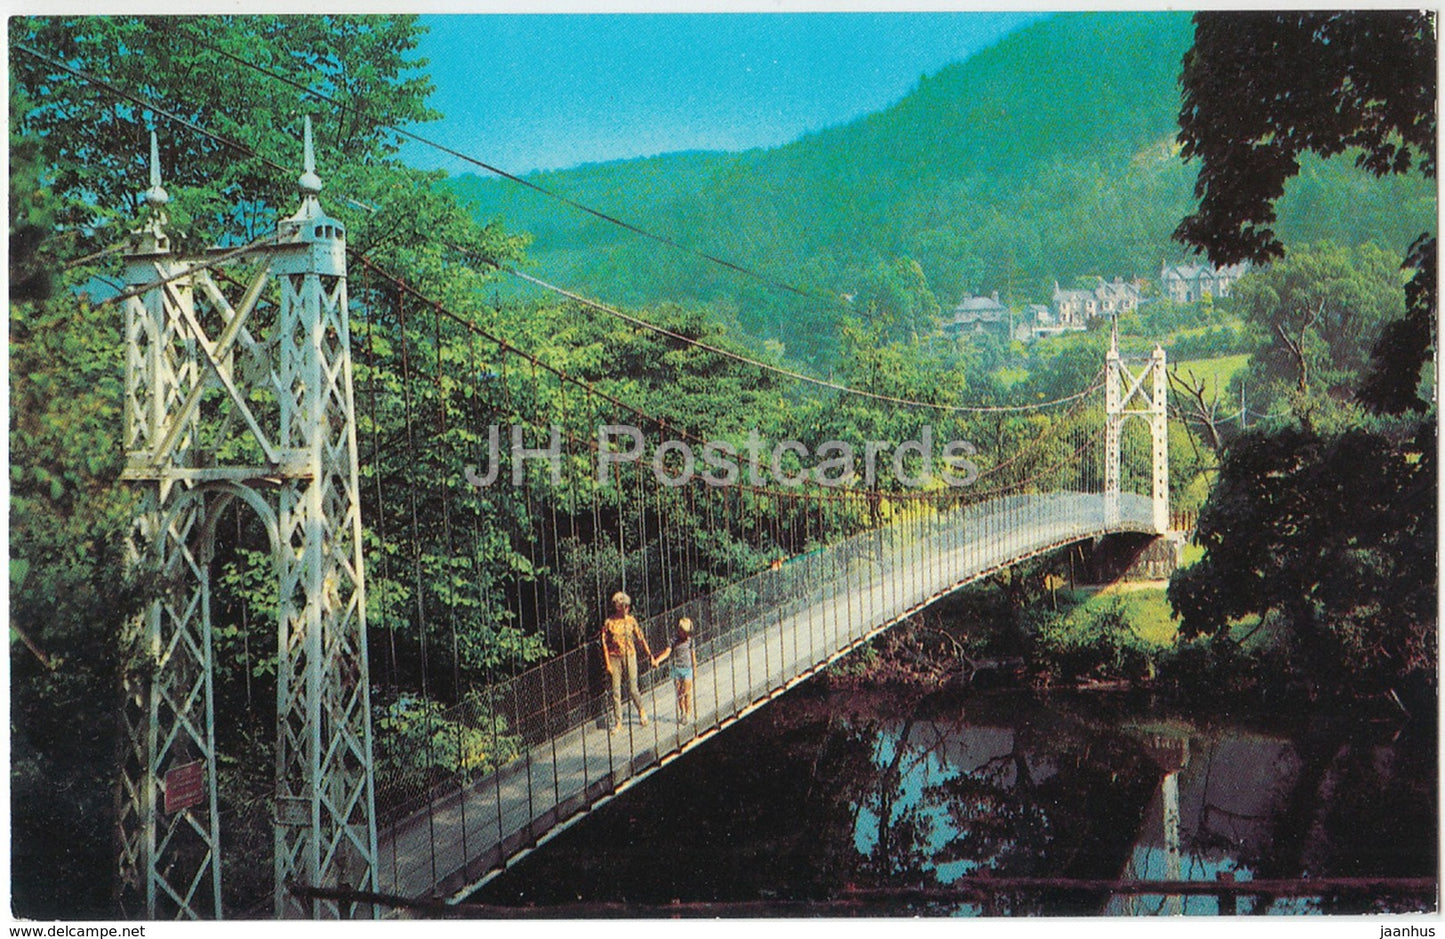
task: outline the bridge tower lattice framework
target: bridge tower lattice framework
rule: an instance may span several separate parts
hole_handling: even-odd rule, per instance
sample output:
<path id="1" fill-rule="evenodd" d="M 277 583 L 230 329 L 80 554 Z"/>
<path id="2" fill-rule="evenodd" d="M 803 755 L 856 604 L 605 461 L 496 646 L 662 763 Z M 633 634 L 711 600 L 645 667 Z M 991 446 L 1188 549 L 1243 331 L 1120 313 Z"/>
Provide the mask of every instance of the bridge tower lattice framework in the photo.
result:
<path id="1" fill-rule="evenodd" d="M 1106 355 L 1105 400 L 1106 404 L 1104 506 L 1106 527 L 1116 527 L 1121 519 L 1122 448 L 1123 430 L 1126 419 L 1134 418 L 1146 421 L 1151 441 L 1151 517 L 1154 531 L 1163 535 L 1169 526 L 1167 375 L 1166 353 L 1158 344 L 1136 374 L 1121 356 L 1118 345 L 1117 321 L 1111 327 L 1111 345 Z"/>
<path id="2" fill-rule="evenodd" d="M 274 238 L 236 250 L 214 249 L 202 258 L 185 258 L 172 251 L 154 134 L 146 219 L 126 245 L 125 302 L 125 479 L 139 489 L 141 503 L 129 546 L 132 565 L 153 583 L 152 599 L 123 635 L 124 748 L 118 797 L 121 903 L 126 912 L 151 918 L 222 918 L 222 845 L 218 807 L 210 564 L 220 514 L 238 498 L 256 512 L 268 533 L 277 590 L 277 708 L 273 823 L 275 915 L 288 918 L 374 915 L 372 908 L 297 897 L 292 885 L 375 890 L 377 856 L 355 411 L 352 384 L 344 227 L 322 210 L 307 117 L 299 211 L 280 222 Z M 212 272 L 221 264 L 243 264 L 253 273 L 233 303 Z"/>

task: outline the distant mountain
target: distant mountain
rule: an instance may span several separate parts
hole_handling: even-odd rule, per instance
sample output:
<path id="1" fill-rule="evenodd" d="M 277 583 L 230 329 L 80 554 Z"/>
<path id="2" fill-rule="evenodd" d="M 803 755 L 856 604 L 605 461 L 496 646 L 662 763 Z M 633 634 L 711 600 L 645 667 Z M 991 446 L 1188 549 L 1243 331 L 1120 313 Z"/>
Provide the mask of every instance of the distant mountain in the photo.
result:
<path id="1" fill-rule="evenodd" d="M 831 296 L 856 293 L 880 266 L 898 258 L 915 260 L 929 289 L 945 309 L 963 295 L 995 291 L 1011 302 L 1047 301 L 1052 285 L 1086 275 L 1157 277 L 1160 261 L 1182 256 L 1169 235 L 1191 207 L 1195 168 L 1181 163 L 1176 148 L 1179 62 L 1193 39 L 1189 16 L 1175 13 L 1060 14 L 1024 28 L 983 52 L 928 77 L 892 108 L 778 148 L 733 154 L 685 153 L 536 174 L 531 182 L 704 253 L 722 257 L 779 281 Z M 648 240 L 503 180 L 464 176 L 454 182 L 483 219 L 500 218 L 509 229 L 536 237 L 530 253 L 538 274 L 613 304 L 710 303 L 760 337 L 781 339 L 793 354 L 809 357 L 825 353 L 842 306 L 801 298 Z M 1434 186 L 1418 178 L 1375 180 L 1340 159 L 1310 162 L 1281 206 L 1279 229 L 1288 242 L 1328 238 L 1350 244 L 1373 240 L 1399 253 L 1436 218 Z"/>

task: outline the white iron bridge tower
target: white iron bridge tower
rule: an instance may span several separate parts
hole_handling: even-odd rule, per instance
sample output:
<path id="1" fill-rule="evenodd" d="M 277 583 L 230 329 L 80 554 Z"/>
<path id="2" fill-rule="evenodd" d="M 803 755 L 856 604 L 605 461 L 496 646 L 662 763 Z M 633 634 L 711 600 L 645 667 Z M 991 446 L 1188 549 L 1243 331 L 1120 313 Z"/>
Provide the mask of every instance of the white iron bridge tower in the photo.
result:
<path id="1" fill-rule="evenodd" d="M 224 852 L 218 807 L 210 564 L 219 518 L 238 499 L 260 517 L 269 538 L 278 612 L 274 825 L 275 915 L 286 917 L 370 916 L 370 907 L 298 898 L 291 886 L 374 891 L 376 839 L 362 551 L 344 228 L 320 207 L 309 117 L 304 128 L 304 171 L 299 180 L 300 207 L 265 241 L 184 258 L 172 250 L 154 134 L 144 223 L 130 238 L 125 256 L 125 478 L 140 491 L 142 505 L 131 539 L 131 562 L 152 585 L 150 602 L 125 635 L 124 708 L 126 742 L 119 795 L 122 901 L 128 912 L 150 918 L 220 918 Z M 228 296 L 221 269 L 241 270 L 239 296 Z"/>

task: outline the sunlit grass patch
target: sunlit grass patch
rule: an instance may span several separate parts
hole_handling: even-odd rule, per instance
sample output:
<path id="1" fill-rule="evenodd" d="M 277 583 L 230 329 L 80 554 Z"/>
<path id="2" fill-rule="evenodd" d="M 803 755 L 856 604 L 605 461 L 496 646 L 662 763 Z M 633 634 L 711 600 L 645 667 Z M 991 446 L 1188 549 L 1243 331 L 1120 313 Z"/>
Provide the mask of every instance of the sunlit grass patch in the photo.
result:
<path id="1" fill-rule="evenodd" d="M 1170 362 L 1170 370 L 1186 380 L 1192 373 L 1194 378 L 1203 384 L 1207 399 L 1216 395 L 1223 396 L 1233 375 L 1245 366 L 1250 357 L 1248 353 L 1241 353 L 1186 361 Z"/>
<path id="2" fill-rule="evenodd" d="M 1065 615 L 1065 629 L 1082 626 L 1106 611 L 1117 610 L 1136 637 L 1148 646 L 1163 648 L 1174 645 L 1178 632 L 1178 622 L 1169 606 L 1163 585 L 1153 584 L 1137 584 L 1125 582 L 1111 585 L 1094 592 L 1073 591 L 1069 597 L 1079 602 Z"/>

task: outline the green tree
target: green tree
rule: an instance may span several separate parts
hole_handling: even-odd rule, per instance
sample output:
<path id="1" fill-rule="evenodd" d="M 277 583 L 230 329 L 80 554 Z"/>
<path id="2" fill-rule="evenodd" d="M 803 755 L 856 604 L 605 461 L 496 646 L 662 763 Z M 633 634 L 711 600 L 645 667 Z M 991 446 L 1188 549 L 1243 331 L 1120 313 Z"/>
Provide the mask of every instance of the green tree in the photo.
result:
<path id="1" fill-rule="evenodd" d="M 10 394 L 10 655 L 12 888 L 16 911 L 28 916 L 60 918 L 109 915 L 113 845 L 103 836 L 113 804 L 117 649 L 113 636 L 122 616 L 137 608 L 137 585 L 126 581 L 124 538 L 134 504 L 114 483 L 123 462 L 118 435 L 123 346 L 115 318 L 101 318 L 83 298 L 65 302 L 12 302 L 9 321 Z"/>
<path id="2" fill-rule="evenodd" d="M 1377 176 L 1406 173 L 1413 168 L 1433 179 L 1436 170 L 1437 106 L 1435 13 L 1427 11 L 1334 11 L 1328 12 L 1196 13 L 1194 45 L 1184 58 L 1179 138 L 1185 160 L 1199 159 L 1198 209 L 1180 223 L 1174 237 L 1205 251 L 1215 264 L 1267 260 L 1285 254 L 1274 229 L 1276 205 L 1306 152 L 1328 157 L 1354 150 L 1357 164 Z M 1404 263 L 1413 273 L 1407 317 L 1385 328 L 1376 345 L 1371 375 L 1359 393 L 1373 407 L 1389 413 L 1424 409 L 1416 392 L 1435 337 L 1435 235 L 1426 231 L 1411 248 Z"/>
<path id="3" fill-rule="evenodd" d="M 112 639 L 117 616 L 137 607 L 136 586 L 124 579 L 124 533 L 134 507 L 131 500 L 113 485 L 123 459 L 118 445 L 123 354 L 118 320 L 97 311 L 88 297 L 74 295 L 77 277 L 61 269 L 61 259 L 76 252 L 75 240 L 55 228 L 68 206 L 50 185 L 44 138 L 24 128 L 21 116 L 29 99 L 13 90 L 10 129 L 11 301 L 9 320 L 10 394 L 10 643 L 12 891 L 17 910 L 40 917 L 101 916 L 110 912 L 110 880 L 102 874 L 113 862 L 110 841 L 96 837 L 96 819 L 109 818 L 113 800 L 115 645 Z"/>
<path id="4" fill-rule="evenodd" d="M 508 245 L 477 225 L 435 184 L 440 177 L 406 170 L 394 160 L 398 136 L 374 123 L 426 120 L 428 83 L 411 55 L 419 28 L 414 18 L 340 17 L 15 17 L 8 22 L 11 52 L 11 484 L 12 762 L 16 913 L 45 917 L 111 916 L 113 845 L 95 833 L 110 831 L 114 801 L 115 705 L 119 626 L 145 593 L 144 585 L 125 582 L 124 540 L 134 506 L 119 483 L 123 354 L 119 307 L 99 302 L 117 282 L 115 247 L 134 224 L 136 192 L 144 187 L 148 128 L 158 128 L 174 235 L 189 249 L 264 235 L 295 203 L 295 175 L 275 166 L 300 168 L 299 131 L 302 114 L 316 117 L 321 172 L 353 200 L 328 200 L 358 244 L 420 277 L 462 255 L 505 256 Z M 224 755 L 265 774 L 265 752 L 247 749 L 270 717 L 248 711 L 252 677 L 263 683 L 254 700 L 267 703 L 268 656 L 261 652 L 246 668 L 221 669 L 218 706 L 234 718 L 220 724 Z M 224 573 L 216 579 L 217 644 L 275 649 L 267 616 L 251 617 L 252 636 L 240 630 L 243 608 Z M 222 532 L 217 565 L 235 563 L 254 542 Z M 402 250 L 417 230 L 443 235 L 461 249 Z M 293 87 L 247 67 L 245 61 L 291 75 L 304 87 Z M 228 782 L 221 798 L 227 814 L 249 785 Z M 234 871 L 266 866 L 260 859 L 235 858 Z M 362 318 L 378 312 L 360 303 Z"/>
<path id="5" fill-rule="evenodd" d="M 1369 366 L 1369 356 L 1385 325 L 1404 315 L 1404 304 L 1399 259 L 1371 245 L 1353 249 L 1325 244 L 1302 247 L 1265 269 L 1251 273 L 1240 281 L 1232 298 L 1235 309 L 1243 315 L 1258 349 L 1241 377 L 1254 392 L 1254 408 L 1268 413 L 1276 403 L 1285 404 L 1293 418 L 1307 424 L 1328 416 L 1322 412 L 1348 405 Z"/>
<path id="6" fill-rule="evenodd" d="M 60 202 L 49 188 L 42 150 L 44 142 L 40 136 L 23 128 L 20 117 L 28 110 L 28 100 L 19 93 L 12 95 L 9 132 L 10 191 L 9 266 L 10 297 L 16 301 L 46 299 L 53 289 L 54 269 L 57 263 L 56 245 L 50 244 L 50 253 L 41 253 L 41 247 L 51 238 L 62 210 Z"/>
<path id="7" fill-rule="evenodd" d="M 1316 694 L 1347 687 L 1361 694 L 1416 691 L 1434 682 L 1436 631 L 1435 613 L 1436 463 L 1434 430 L 1427 424 L 1413 437 L 1359 429 L 1329 436 L 1301 429 L 1249 432 L 1231 444 L 1195 535 L 1206 557 L 1174 576 L 1168 592 L 1185 634 L 1228 638 L 1232 623 L 1251 614 L 1265 617 L 1290 655 L 1298 678 Z"/>
<path id="8" fill-rule="evenodd" d="M 1435 22 L 1427 11 L 1341 11 L 1325 12 L 1196 13 L 1194 44 L 1184 58 L 1179 135 L 1185 160 L 1199 159 L 1198 210 L 1182 221 L 1175 237 L 1204 249 L 1218 265 L 1281 256 L 1285 251 L 1273 229 L 1276 203 L 1308 151 L 1327 158 L 1354 149 L 1360 166 L 1378 175 L 1406 172 L 1415 166 L 1428 175 L 1434 175 L 1436 128 Z"/>
<path id="9" fill-rule="evenodd" d="M 1417 391 L 1434 339 L 1434 235 L 1427 232 L 1405 260 L 1413 275 L 1401 299 L 1387 259 L 1371 248 L 1356 254 L 1326 247 L 1300 251 L 1241 287 L 1241 297 L 1264 344 L 1256 363 L 1268 378 L 1289 386 L 1298 422 L 1254 430 L 1229 444 L 1197 530 L 1206 557 L 1171 580 L 1169 595 L 1186 632 L 1228 640 L 1232 621 L 1257 614 L 1299 679 L 1316 693 L 1344 687 L 1364 694 L 1415 690 L 1432 711 L 1436 683 L 1436 446 L 1433 414 L 1389 421 L 1340 408 L 1325 422 L 1322 405 L 1359 397 L 1381 412 L 1427 411 Z M 1206 251 L 1215 263 L 1279 258 L 1285 251 L 1272 229 L 1275 205 L 1306 151 L 1326 158 L 1354 148 L 1360 165 L 1376 175 L 1404 173 L 1413 166 L 1435 175 L 1435 15 L 1421 11 L 1247 14 L 1197 13 L 1195 44 L 1184 61 L 1180 141 L 1186 158 L 1200 158 L 1198 210 L 1182 222 L 1175 236 Z M 1374 342 L 1368 374 L 1362 350 Z"/>
<path id="10" fill-rule="evenodd" d="M 927 278 L 918 263 L 910 258 L 893 258 L 875 264 L 862 278 L 855 302 L 867 317 L 883 322 L 893 336 L 915 335 L 933 330 L 941 311 L 940 306 L 928 284 Z"/>
<path id="11" fill-rule="evenodd" d="M 238 234 L 254 239 L 273 230 L 277 211 L 288 211 L 294 199 L 294 178 L 278 172 L 273 164 L 300 169 L 300 121 L 308 113 L 315 119 L 318 163 L 330 174 L 343 165 L 375 166 L 391 162 L 402 139 L 391 127 L 438 118 L 424 103 L 432 87 L 414 54 L 420 27 L 414 17 L 317 16 L 295 17 L 124 17 L 15 17 L 9 21 L 13 86 L 28 96 L 19 112 L 24 130 L 45 140 L 48 185 L 65 200 L 57 224 L 66 231 L 87 233 L 81 242 L 108 248 L 132 217 L 136 194 L 143 186 L 147 127 L 157 128 L 174 236 L 201 248 Z M 266 78 L 257 68 L 286 76 L 294 85 Z M 205 128 L 207 134 L 197 133 L 181 121 Z"/>

